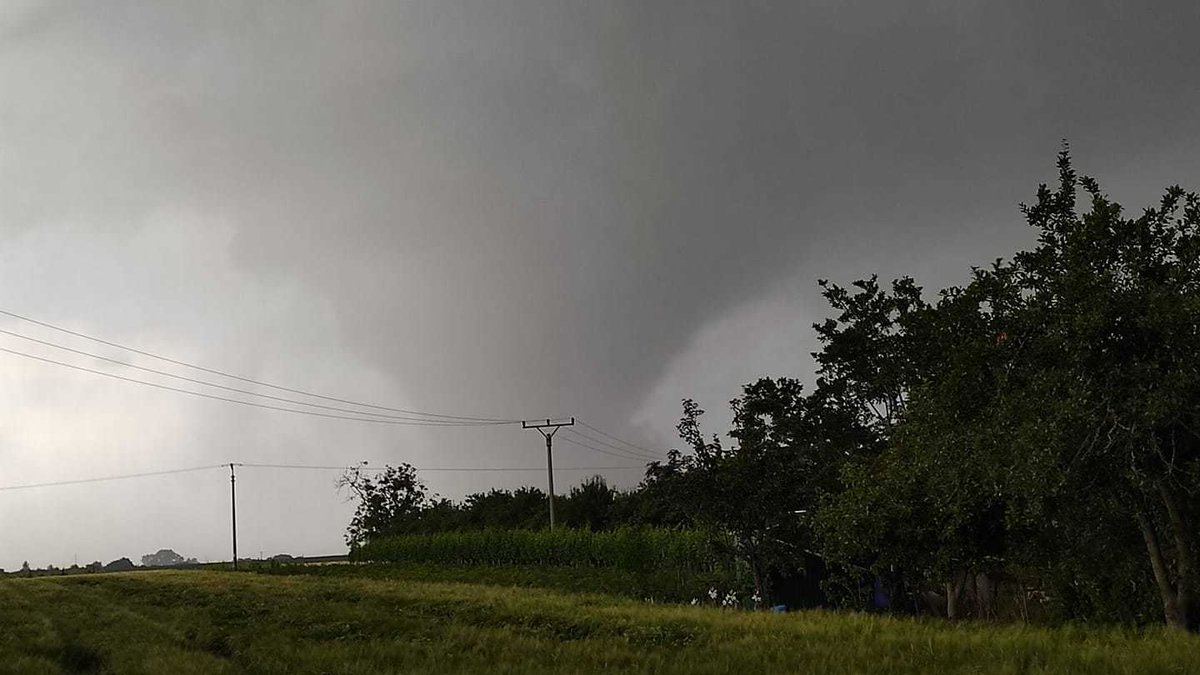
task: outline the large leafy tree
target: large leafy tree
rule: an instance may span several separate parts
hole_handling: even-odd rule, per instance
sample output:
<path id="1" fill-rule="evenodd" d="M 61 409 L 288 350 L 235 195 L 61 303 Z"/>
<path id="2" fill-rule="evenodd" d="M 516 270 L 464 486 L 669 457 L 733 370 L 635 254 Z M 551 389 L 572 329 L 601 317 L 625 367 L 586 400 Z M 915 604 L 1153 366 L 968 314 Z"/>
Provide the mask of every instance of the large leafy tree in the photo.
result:
<path id="1" fill-rule="evenodd" d="M 1059 402 L 1043 399 L 1043 428 L 1073 430 L 1072 442 L 1060 445 L 1059 469 L 1075 480 L 1074 486 L 1125 512 L 1141 533 L 1148 565 L 1157 584 L 1167 624 L 1176 627 L 1195 626 L 1196 576 L 1194 530 L 1200 484 L 1200 197 L 1176 187 L 1167 189 L 1159 204 L 1132 218 L 1102 192 L 1095 180 L 1077 175 L 1065 150 L 1060 156 L 1058 189 L 1041 186 L 1036 203 L 1024 209 L 1030 224 L 1039 229 L 1039 243 L 1033 250 L 1017 254 L 1012 266 L 1020 285 L 1027 323 L 1027 351 L 1017 359 L 1033 385 L 1046 380 L 1066 385 L 1070 396 Z M 1090 208 L 1081 214 L 1076 203 L 1080 189 L 1090 198 Z M 1028 435 L 1031 441 L 1047 437 L 1035 426 Z"/>
<path id="2" fill-rule="evenodd" d="M 823 519 L 831 553 L 949 580 L 963 570 L 1039 565 L 1052 572 L 1086 567 L 1063 558 L 1095 552 L 1098 561 L 1113 553 L 1113 542 L 1129 542 L 1121 522 L 1140 533 L 1146 566 L 1158 588 L 1165 620 L 1174 627 L 1194 626 L 1196 496 L 1200 479 L 1200 199 L 1176 187 L 1168 190 L 1158 206 L 1130 219 L 1090 179 L 1077 176 L 1065 151 L 1060 155 L 1058 187 L 1040 186 L 1036 203 L 1022 209 L 1039 236 L 1035 248 L 975 272 L 967 286 L 945 290 L 936 304 L 906 314 L 889 324 L 883 311 L 862 311 L 869 329 L 825 334 L 862 336 L 863 349 L 838 349 L 822 359 L 841 358 L 832 381 L 873 415 L 881 453 L 858 462 L 846 475 L 850 488 L 830 504 Z M 860 293 L 835 296 L 846 307 L 883 307 L 872 281 L 859 283 Z M 1090 209 L 1081 214 L 1076 205 L 1080 190 L 1090 197 Z M 952 603 L 959 589 L 947 583 L 947 600 Z"/>
<path id="3" fill-rule="evenodd" d="M 936 588 L 950 618 L 961 616 L 960 599 L 968 584 L 975 585 L 976 612 L 986 617 L 991 611 L 988 581 L 1018 566 L 1044 563 L 1044 556 L 1032 561 L 1029 556 L 1046 550 L 1032 545 L 1045 528 L 1045 504 L 1063 492 L 1053 453 L 1038 450 L 1048 441 L 1044 401 L 1071 401 L 1043 377 L 1013 395 L 1029 372 L 1015 367 L 1010 357 L 1010 333 L 1019 325 L 1012 300 L 1018 297 L 1010 272 L 1000 265 L 976 271 L 968 287 L 946 289 L 935 304 L 911 316 L 903 328 L 922 338 L 909 343 L 916 352 L 907 378 L 905 406 L 875 454 L 862 455 L 846 466 L 846 489 L 824 504 L 819 521 L 826 552 L 845 566 L 889 579 L 915 596 Z M 1023 443 L 1019 431 L 1031 421 L 1043 438 Z"/>
<path id="4" fill-rule="evenodd" d="M 878 571 L 899 568 L 924 580 L 945 579 L 950 612 L 965 571 L 1035 568 L 1047 574 L 1097 578 L 1080 559 L 1089 556 L 1093 567 L 1133 555 L 1127 530 L 1138 532 L 1146 567 L 1158 589 L 1166 622 L 1175 627 L 1195 626 L 1195 527 L 1200 483 L 1200 197 L 1171 186 L 1157 206 L 1130 218 L 1089 179 L 1078 177 L 1065 150 L 1058 160 L 1058 186 L 1039 186 L 1037 202 L 1021 209 L 1038 233 L 1037 246 L 974 272 L 966 286 L 944 290 L 934 305 L 925 305 L 911 281 L 897 281 L 892 294 L 883 293 L 874 280 L 857 282 L 852 293 L 826 284 L 826 294 L 841 315 L 817 327 L 824 343 L 820 386 L 841 409 L 853 411 L 875 446 L 846 446 L 858 455 L 846 470 L 847 488 L 822 511 L 823 544 L 831 556 Z M 1091 200 L 1083 214 L 1076 202 L 1081 191 Z"/>

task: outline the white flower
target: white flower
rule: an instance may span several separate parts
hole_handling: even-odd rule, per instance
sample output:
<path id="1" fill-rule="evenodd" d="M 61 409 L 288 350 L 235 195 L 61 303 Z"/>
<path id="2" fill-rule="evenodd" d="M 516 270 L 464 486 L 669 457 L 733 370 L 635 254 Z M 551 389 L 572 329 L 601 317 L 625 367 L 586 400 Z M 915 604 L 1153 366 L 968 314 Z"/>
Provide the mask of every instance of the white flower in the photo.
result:
<path id="1" fill-rule="evenodd" d="M 762 599 L 757 590 L 751 597 L 751 599 L 755 605 L 761 604 Z"/>
<path id="2" fill-rule="evenodd" d="M 693 598 L 690 603 L 692 606 L 696 606 L 699 604 L 699 600 L 697 598 Z"/>
<path id="3" fill-rule="evenodd" d="M 708 594 L 711 600 L 717 600 L 719 594 L 716 588 L 710 588 Z"/>

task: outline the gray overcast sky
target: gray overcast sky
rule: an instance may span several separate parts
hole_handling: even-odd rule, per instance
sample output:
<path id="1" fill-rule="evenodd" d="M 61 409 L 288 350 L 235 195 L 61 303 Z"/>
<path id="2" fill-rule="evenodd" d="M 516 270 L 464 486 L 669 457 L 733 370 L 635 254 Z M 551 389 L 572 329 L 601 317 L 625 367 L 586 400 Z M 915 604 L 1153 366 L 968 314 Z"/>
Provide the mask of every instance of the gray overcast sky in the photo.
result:
<path id="1" fill-rule="evenodd" d="M 815 280 L 911 274 L 931 287 L 957 282 L 968 269 L 1030 241 L 1016 206 L 1052 175 L 1059 139 L 1069 138 L 1079 167 L 1134 209 L 1172 182 L 1200 188 L 1200 4 L 1192 2 L 438 2 L 76 2 L 5 0 L 0 10 L 0 307 L 107 339 L 259 379 L 389 405 L 458 414 L 511 417 L 573 414 L 639 445 L 670 447 L 680 398 L 691 395 L 710 411 L 710 432 L 727 425 L 726 401 L 762 374 L 811 377 L 812 323 L 824 315 Z M 404 428 L 305 417 L 208 401 L 0 354 L 0 486 L 242 461 L 341 464 L 362 459 L 430 467 L 539 466 L 544 460 L 540 437 L 514 428 Z M 0 493 L 0 567 L 133 557 L 165 547 L 206 560 L 228 557 L 228 478 L 219 471 Z M 350 509 L 332 488 L 333 474 L 246 469 L 238 477 L 241 552 L 325 553 L 338 550 Z M 452 497 L 489 487 L 544 482 L 544 473 L 426 473 L 431 488 Z M 555 459 L 563 467 L 634 463 L 562 443 Z M 0 327 L 114 356 L 121 353 L 5 317 Z M 0 346 L 115 371 L 112 366 L 0 335 Z M 606 471 L 619 485 L 636 483 L 638 470 Z M 583 477 L 564 469 L 559 486 Z"/>

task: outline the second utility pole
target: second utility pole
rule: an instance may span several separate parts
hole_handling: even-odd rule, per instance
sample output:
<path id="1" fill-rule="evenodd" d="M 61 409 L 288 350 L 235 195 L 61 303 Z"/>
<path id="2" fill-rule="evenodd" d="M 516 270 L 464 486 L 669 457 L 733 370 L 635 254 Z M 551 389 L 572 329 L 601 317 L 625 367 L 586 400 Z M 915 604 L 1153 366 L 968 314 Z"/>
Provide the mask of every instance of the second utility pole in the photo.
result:
<path id="1" fill-rule="evenodd" d="M 237 570 L 238 561 L 237 552 L 236 515 L 236 496 L 235 475 L 234 468 L 236 463 L 230 463 L 231 497 L 231 515 L 232 537 L 232 551 L 233 555 L 232 562 L 232 566 L 233 570 Z"/>
<path id="2" fill-rule="evenodd" d="M 522 429 L 536 429 L 545 437 L 547 456 L 548 486 L 549 520 L 551 530 L 555 525 L 554 492 L 552 453 L 552 438 L 562 426 L 571 426 L 575 424 L 575 418 L 571 417 L 569 422 L 553 422 L 547 418 L 544 423 L 540 422 L 532 423 L 528 421 L 522 421 Z M 548 433 L 545 429 L 551 429 Z"/>

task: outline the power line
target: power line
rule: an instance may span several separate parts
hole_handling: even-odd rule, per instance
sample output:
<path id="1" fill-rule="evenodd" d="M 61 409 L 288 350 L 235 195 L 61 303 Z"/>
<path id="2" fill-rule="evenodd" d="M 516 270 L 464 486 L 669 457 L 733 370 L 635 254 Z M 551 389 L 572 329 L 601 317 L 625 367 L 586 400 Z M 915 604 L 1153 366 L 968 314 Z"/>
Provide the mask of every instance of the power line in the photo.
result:
<path id="1" fill-rule="evenodd" d="M 541 472 L 545 467 L 413 467 L 419 472 Z M 259 464 L 251 463 L 245 463 L 238 466 L 257 468 L 313 470 L 346 470 L 354 468 L 372 471 L 385 471 L 386 467 L 318 465 Z M 634 465 L 621 465 L 619 466 L 578 466 L 556 467 L 557 470 L 596 471 L 605 470 L 641 469 L 645 467 Z"/>
<path id="2" fill-rule="evenodd" d="M 591 445 L 564 435 L 563 440 L 574 445 L 597 452 L 611 456 L 625 459 L 640 460 L 646 459 L 635 455 L 619 453 L 614 451 Z"/>
<path id="3" fill-rule="evenodd" d="M 253 468 L 301 470 L 333 470 L 344 471 L 354 466 L 244 463 L 234 462 L 175 469 L 50 482 L 4 486 L 0 486 L 0 491 L 7 491 L 115 481 L 138 478 L 151 477 L 226 468 L 231 466 Z M 419 472 L 541 472 L 545 467 L 431 467 L 425 468 L 413 467 Z M 644 467 L 631 465 L 618 466 L 581 466 L 559 467 L 559 470 L 588 471 L 641 469 Z M 358 466 L 361 470 L 384 471 L 387 467 L 372 467 Z"/>
<path id="4" fill-rule="evenodd" d="M 0 486 L 0 491 L 5 491 L 59 486 L 103 482 L 183 473 L 225 468 L 229 464 L 218 464 L 194 467 L 130 474 L 70 480 L 7 486 Z"/>
<path id="5" fill-rule="evenodd" d="M 347 414 L 377 417 L 415 425 L 438 426 L 469 426 L 486 423 L 497 424 L 515 424 L 521 420 L 513 419 L 451 415 L 398 408 L 357 401 L 279 385 L 187 362 L 125 345 L 52 324 L 0 308 L 0 314 L 66 334 L 168 363 L 277 390 L 349 405 L 402 414 L 394 415 L 342 408 L 261 393 L 188 377 L 135 364 L 72 348 L 2 329 L 0 333 L 89 357 L 175 379 L 256 397 Z M 629 459 L 644 459 L 643 454 L 650 453 L 656 460 L 663 452 L 627 441 L 580 420 L 579 424 L 604 437 L 622 445 L 618 446 L 575 430 L 571 431 L 587 440 L 627 454 Z M 341 417 L 259 404 L 172 388 L 83 368 L 10 350 L 3 350 L 10 353 L 129 381 L 210 398 L 270 409 L 335 418 Z M 575 441 L 576 445 L 599 451 L 591 446 Z"/>
<path id="6" fill-rule="evenodd" d="M 352 469 L 357 469 L 365 471 L 384 471 L 388 468 L 384 466 L 344 465 L 303 465 L 281 464 L 243 463 L 240 466 L 252 468 L 289 469 L 328 470 L 338 470 L 342 471 Z"/>
<path id="7" fill-rule="evenodd" d="M 643 455 L 608 444 L 603 444 L 607 447 L 612 449 L 607 451 L 588 443 L 575 439 L 564 437 L 564 439 L 576 445 L 597 451 L 629 459 L 654 461 L 656 458 Z M 589 441 L 596 440 L 574 431 L 580 438 Z"/>
<path id="8" fill-rule="evenodd" d="M 594 437 L 579 431 L 571 429 L 570 432 L 579 436 L 587 440 L 610 448 L 646 459 L 656 460 L 661 459 L 661 456 L 654 454 L 650 454 L 622 447 L 605 441 L 599 438 Z"/>
<path id="9" fill-rule="evenodd" d="M 624 459 L 639 460 L 647 459 L 642 457 L 626 454 L 619 454 L 613 451 L 590 445 L 573 439 L 568 436 L 564 436 L 562 440 L 577 446 L 581 447 L 604 454 Z"/>
<path id="10" fill-rule="evenodd" d="M 238 393 L 292 404 L 317 408 L 355 415 L 366 415 L 383 418 L 426 423 L 433 422 L 450 422 L 450 420 L 434 420 L 415 417 L 350 409 L 276 396 L 193 378 L 139 365 L 43 340 L 0 328 L 0 333 L 72 353 L 178 380 Z"/>
<path id="11" fill-rule="evenodd" d="M 41 321 L 5 310 L 0 309 L 0 314 L 104 345 L 138 354 L 169 363 L 278 390 L 340 403 L 399 413 L 463 421 L 480 422 L 494 422 L 513 423 L 521 420 L 450 415 L 397 408 L 361 402 L 278 385 L 186 362 L 124 345 Z"/>
<path id="12" fill-rule="evenodd" d="M 664 454 L 661 450 L 657 450 L 638 445 L 622 439 L 605 432 L 589 424 L 585 421 L 579 419 L 579 423 L 583 426 L 610 439 L 639 450 L 641 450 L 655 454 Z"/>
<path id="13" fill-rule="evenodd" d="M 445 420 L 409 421 L 338 415 L 265 404 L 188 390 L 120 375 L 67 363 L 6 348 L 0 347 L 0 351 L 14 355 L 63 367 L 169 391 L 187 394 L 204 398 L 266 409 L 327 418 L 402 426 L 450 426 L 454 427 L 503 425 L 512 423 L 507 421 L 485 422 L 460 422 Z"/>

